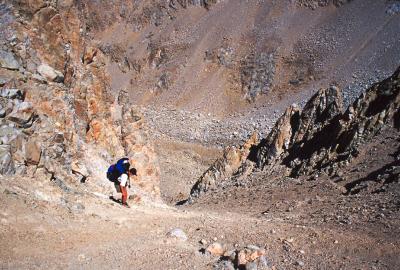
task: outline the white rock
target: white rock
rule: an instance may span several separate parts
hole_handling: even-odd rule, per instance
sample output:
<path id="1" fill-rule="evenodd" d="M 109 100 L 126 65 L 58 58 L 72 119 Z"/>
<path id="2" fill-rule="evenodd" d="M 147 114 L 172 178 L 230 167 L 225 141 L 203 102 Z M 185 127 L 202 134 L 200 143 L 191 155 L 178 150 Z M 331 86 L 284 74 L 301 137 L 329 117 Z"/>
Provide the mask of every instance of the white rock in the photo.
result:
<path id="1" fill-rule="evenodd" d="M 37 70 L 39 74 L 48 80 L 48 81 L 61 82 L 64 80 L 64 75 L 59 71 L 58 71 L 46 64 L 43 64 L 39 66 Z"/>
<path id="2" fill-rule="evenodd" d="M 170 237 L 176 238 L 180 240 L 185 241 L 188 239 L 185 233 L 182 229 L 178 228 L 176 228 L 167 233 L 167 235 Z"/>

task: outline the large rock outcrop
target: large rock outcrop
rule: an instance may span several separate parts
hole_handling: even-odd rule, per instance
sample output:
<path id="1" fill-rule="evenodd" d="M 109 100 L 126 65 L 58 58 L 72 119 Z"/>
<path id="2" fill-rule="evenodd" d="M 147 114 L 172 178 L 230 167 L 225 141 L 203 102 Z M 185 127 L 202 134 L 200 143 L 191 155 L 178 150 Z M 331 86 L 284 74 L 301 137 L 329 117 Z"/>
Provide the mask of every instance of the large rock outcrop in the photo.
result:
<path id="1" fill-rule="evenodd" d="M 245 144 L 240 147 L 231 146 L 225 149 L 223 157 L 214 162 L 214 163 L 200 178 L 196 183 L 191 190 L 190 197 L 190 201 L 198 197 L 203 193 L 215 188 L 219 185 L 224 181 L 230 179 L 234 174 L 238 172 L 239 168 L 244 164 L 246 160 L 250 158 L 251 154 L 254 150 L 253 148 L 258 142 L 258 138 L 256 133 L 254 133 Z"/>
<path id="2" fill-rule="evenodd" d="M 83 28 L 87 22 L 82 10 L 78 9 L 73 1 L 34 1 L 7 1 L 1 4 L 2 10 L 0 17 L 3 28 L 1 32 L 1 63 L 0 74 L 2 79 L 0 101 L 1 106 L 0 115 L 2 120 L 0 127 L 2 145 L 0 173 L 5 174 L 28 174 L 40 180 L 51 180 L 64 190 L 70 190 L 70 186 L 86 183 L 92 191 L 107 192 L 112 185 L 104 176 L 109 165 L 123 156 L 128 156 L 139 172 L 133 187 L 140 198 L 150 201 L 160 200 L 159 183 L 159 171 L 156 156 L 151 142 L 146 134 L 145 120 L 128 107 L 124 107 L 129 101 L 119 102 L 119 93 L 112 92 L 109 85 L 109 76 L 105 68 L 108 60 L 104 54 L 91 45 L 91 41 L 84 33 Z"/>
<path id="3" fill-rule="evenodd" d="M 228 181 L 237 178 L 237 172 L 241 173 L 240 167 L 249 167 L 253 169 L 260 169 L 270 173 L 279 166 L 285 166 L 289 175 L 294 177 L 305 174 L 311 174 L 317 171 L 323 171 L 328 174 L 333 174 L 342 166 L 346 166 L 353 157 L 357 156 L 360 145 L 373 137 L 386 125 L 391 125 L 400 129 L 400 68 L 389 78 L 374 85 L 364 93 L 344 112 L 341 91 L 335 86 L 320 90 L 310 99 L 301 111 L 296 105 L 291 105 L 278 120 L 266 138 L 262 139 L 258 145 L 252 144 L 253 150 L 251 155 L 242 156 L 234 161 L 234 169 L 226 169 L 226 164 L 231 164 L 232 157 L 226 154 L 211 167 L 199 180 L 191 191 L 191 199 L 198 197 L 201 193 L 207 191 L 211 187 L 216 187 L 222 183 L 221 179 Z M 248 166 L 248 162 L 254 165 Z"/>

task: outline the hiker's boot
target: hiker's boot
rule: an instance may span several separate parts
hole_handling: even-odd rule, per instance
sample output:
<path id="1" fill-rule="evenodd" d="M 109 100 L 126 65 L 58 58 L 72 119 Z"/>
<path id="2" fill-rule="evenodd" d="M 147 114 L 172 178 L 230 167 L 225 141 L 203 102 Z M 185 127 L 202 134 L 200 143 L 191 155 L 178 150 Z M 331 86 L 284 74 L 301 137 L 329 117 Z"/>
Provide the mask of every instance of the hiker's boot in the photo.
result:
<path id="1" fill-rule="evenodd" d="M 122 207 L 123 206 L 127 208 L 130 208 L 130 206 L 125 202 L 126 203 L 122 203 Z"/>

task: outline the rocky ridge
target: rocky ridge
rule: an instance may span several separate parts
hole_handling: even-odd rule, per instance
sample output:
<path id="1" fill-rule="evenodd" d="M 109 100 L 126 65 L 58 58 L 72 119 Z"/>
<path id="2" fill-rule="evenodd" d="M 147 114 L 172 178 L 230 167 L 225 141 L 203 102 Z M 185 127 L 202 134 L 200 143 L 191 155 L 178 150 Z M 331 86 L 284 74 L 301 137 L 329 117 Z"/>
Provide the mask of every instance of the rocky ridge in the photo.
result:
<path id="1" fill-rule="evenodd" d="M 339 168 L 347 166 L 350 160 L 357 156 L 362 145 L 372 138 L 386 126 L 393 126 L 399 129 L 400 75 L 400 68 L 389 78 L 374 85 L 364 93 L 343 113 L 342 99 L 340 90 L 335 86 L 320 90 L 311 98 L 301 111 L 296 105 L 290 106 L 276 123 L 267 137 L 258 142 L 251 140 L 250 146 L 245 144 L 243 148 L 250 151 L 242 151 L 239 160 L 230 158 L 231 155 L 226 154 L 219 160 L 200 178 L 191 191 L 190 201 L 207 191 L 218 187 L 229 181 L 234 182 L 249 175 L 256 170 L 261 170 L 269 174 L 280 171 L 288 176 L 295 177 L 302 175 L 310 175 L 317 172 L 332 175 L 337 174 Z M 237 153 L 228 149 L 226 153 Z"/>

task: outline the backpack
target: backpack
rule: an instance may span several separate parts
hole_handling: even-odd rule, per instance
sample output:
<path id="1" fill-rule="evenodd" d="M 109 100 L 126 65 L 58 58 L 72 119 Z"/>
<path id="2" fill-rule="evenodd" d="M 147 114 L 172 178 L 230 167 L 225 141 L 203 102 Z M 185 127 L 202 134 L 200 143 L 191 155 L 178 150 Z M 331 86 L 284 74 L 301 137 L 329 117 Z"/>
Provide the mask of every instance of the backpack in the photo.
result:
<path id="1" fill-rule="evenodd" d="M 129 159 L 127 158 L 123 158 L 119 160 L 118 161 L 117 163 L 110 166 L 107 171 L 107 177 L 109 180 L 110 181 L 116 183 L 118 182 L 118 178 L 124 173 L 126 173 L 129 169 Z"/>

